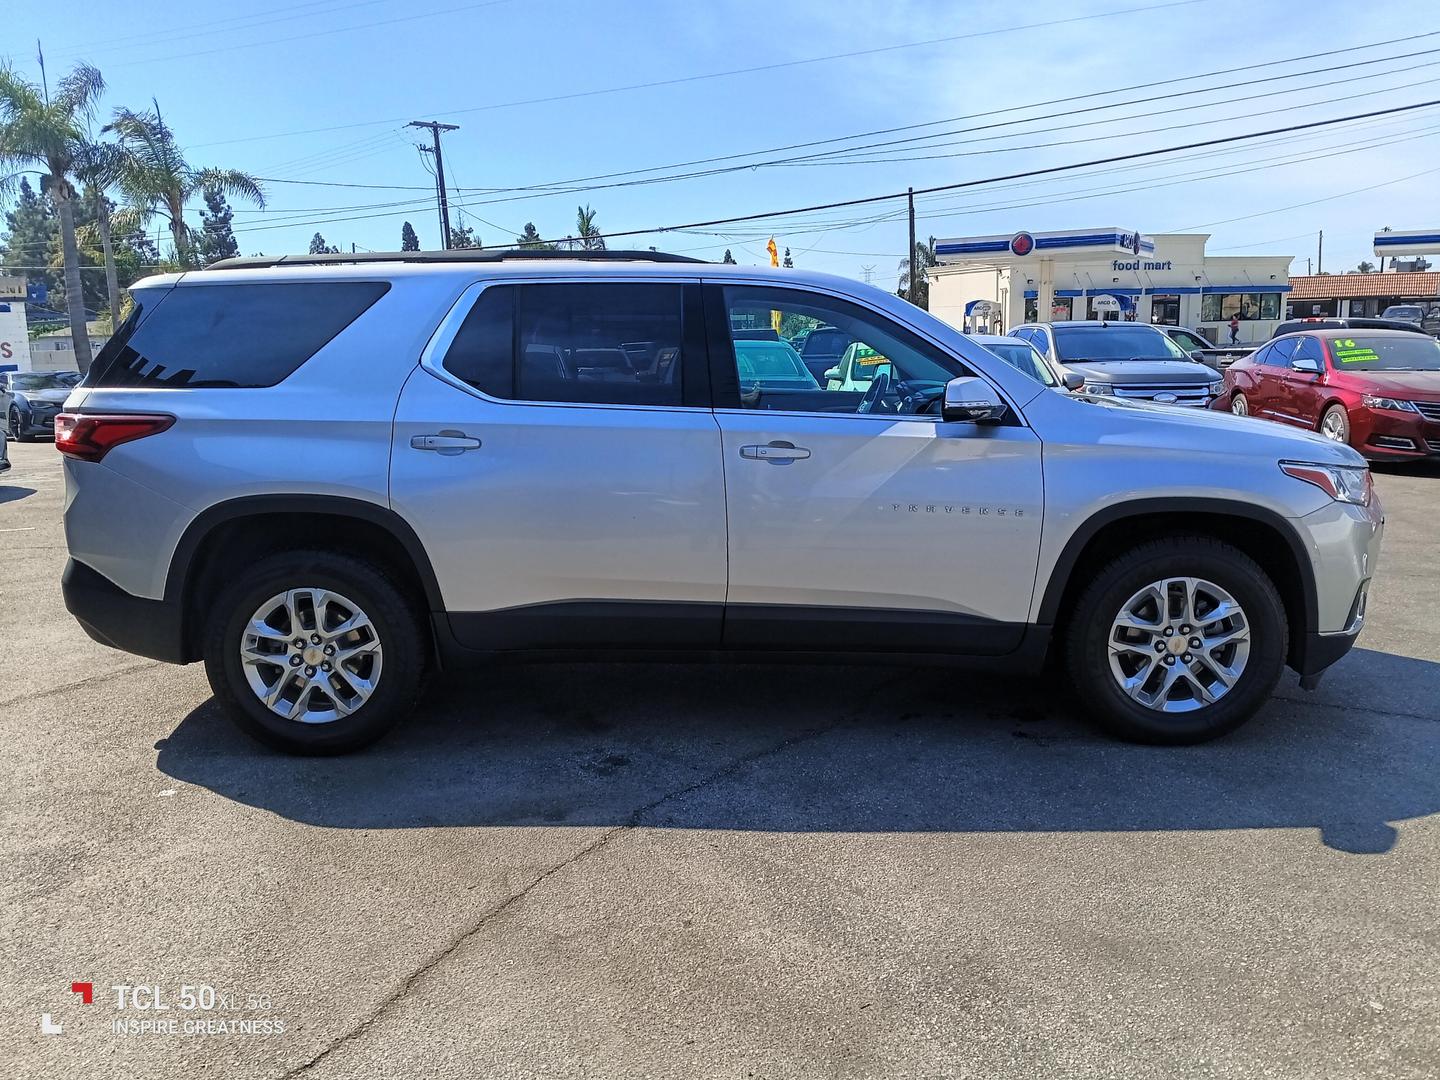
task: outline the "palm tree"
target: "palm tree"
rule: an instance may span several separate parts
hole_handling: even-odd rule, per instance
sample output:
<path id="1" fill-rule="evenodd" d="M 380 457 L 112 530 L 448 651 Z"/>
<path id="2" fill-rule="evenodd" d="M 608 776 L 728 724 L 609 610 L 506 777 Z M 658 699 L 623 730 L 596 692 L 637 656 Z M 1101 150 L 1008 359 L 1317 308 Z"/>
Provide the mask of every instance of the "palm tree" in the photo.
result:
<path id="1" fill-rule="evenodd" d="M 595 223 L 596 212 L 588 205 L 577 207 L 577 226 L 576 235 L 579 239 L 578 246 L 588 251 L 602 251 L 607 249 L 604 239 Z"/>
<path id="2" fill-rule="evenodd" d="M 61 228 L 66 299 L 77 366 L 83 374 L 90 368 L 91 353 L 82 292 L 73 203 L 77 193 L 70 179 L 86 150 L 86 124 L 104 89 L 104 81 L 97 68 L 81 63 L 60 82 L 55 96 L 22 78 L 9 66 L 0 67 L 0 195 L 6 194 L 22 169 L 38 165 L 42 171 L 41 186 L 55 204 Z"/>
<path id="3" fill-rule="evenodd" d="M 139 229 L 157 215 L 165 220 L 174 243 L 176 259 L 183 268 L 195 266 L 195 252 L 184 216 L 186 204 L 206 189 L 218 190 L 231 199 L 244 199 L 263 209 L 265 204 L 263 188 L 255 177 L 240 170 L 196 167 L 187 162 L 171 131 L 161 117 L 157 106 L 153 111 L 141 112 L 120 108 L 103 131 L 115 133 L 121 151 L 117 172 L 117 186 L 129 204 L 116 215 L 116 226 Z"/>
<path id="4" fill-rule="evenodd" d="M 928 282 L 925 276 L 925 271 L 939 264 L 935 249 L 937 239 L 932 235 L 927 242 L 917 244 L 912 258 L 903 258 L 899 261 L 898 268 L 900 272 L 897 293 L 901 296 L 922 309 L 928 310 Z M 912 262 L 917 272 L 913 290 L 911 286 L 911 272 Z"/>

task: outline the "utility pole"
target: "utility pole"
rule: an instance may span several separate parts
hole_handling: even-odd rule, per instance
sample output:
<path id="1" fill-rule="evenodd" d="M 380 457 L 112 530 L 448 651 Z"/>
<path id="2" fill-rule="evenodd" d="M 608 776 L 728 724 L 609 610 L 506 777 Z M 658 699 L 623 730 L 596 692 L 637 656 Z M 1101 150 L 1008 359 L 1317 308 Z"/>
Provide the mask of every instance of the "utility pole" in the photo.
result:
<path id="1" fill-rule="evenodd" d="M 875 269 L 875 264 L 869 265 L 862 265 L 861 269 L 864 283 L 868 285 L 873 285 L 873 273 Z"/>
<path id="2" fill-rule="evenodd" d="M 436 165 L 437 199 L 443 251 L 450 248 L 450 229 L 446 188 L 444 176 L 440 132 L 458 130 L 458 125 L 446 124 L 433 121 L 412 121 L 406 126 L 429 129 L 432 135 L 432 148 L 421 147 L 422 152 L 433 153 Z"/>
<path id="3" fill-rule="evenodd" d="M 913 304 L 917 295 L 916 276 L 916 230 L 913 186 L 907 189 L 908 219 L 908 240 L 907 259 L 909 270 L 908 274 L 907 299 Z"/>
<path id="4" fill-rule="evenodd" d="M 1318 241 L 1316 267 L 1317 273 L 1323 273 L 1323 230 L 1319 230 Z"/>

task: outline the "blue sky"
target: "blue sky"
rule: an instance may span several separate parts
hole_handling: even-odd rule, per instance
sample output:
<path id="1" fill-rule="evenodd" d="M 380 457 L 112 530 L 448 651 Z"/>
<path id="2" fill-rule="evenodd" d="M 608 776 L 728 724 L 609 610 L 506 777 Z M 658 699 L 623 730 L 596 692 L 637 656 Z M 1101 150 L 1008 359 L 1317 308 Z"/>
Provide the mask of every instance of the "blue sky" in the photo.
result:
<path id="1" fill-rule="evenodd" d="M 706 220 L 976 179 L 1440 98 L 1440 35 L 1440 11 L 1413 0 L 1309 0 L 1302 6 L 1235 0 L 1081 0 L 1010 5 L 908 0 L 403 0 L 310 0 L 221 5 L 116 0 L 67 4 L 64 20 L 43 4 L 9 5 L 0 53 L 29 77 L 38 77 L 33 40 L 42 39 L 52 81 L 79 58 L 98 65 L 110 85 L 106 106 L 158 104 L 195 163 L 239 167 L 270 180 L 265 211 L 236 205 L 236 229 L 243 253 L 303 251 L 317 229 L 333 244 L 394 250 L 406 219 L 430 248 L 439 237 L 431 185 L 409 118 L 459 123 L 443 146 L 458 217 L 488 244 L 507 242 L 529 220 L 548 238 L 572 230 L 577 202 L 593 205 L 602 231 Z M 943 237 L 1114 224 L 1156 233 L 1208 225 L 1212 252 L 1298 255 L 1298 274 L 1324 228 L 1326 268 L 1339 271 L 1369 257 L 1372 231 L 1440 225 L 1440 106 L 1414 113 L 1150 164 L 990 186 L 918 199 L 919 232 Z M 901 203 L 613 241 L 612 246 L 656 246 L 716 259 L 729 246 L 739 262 L 762 262 L 769 234 L 801 264 L 892 285 L 906 237 Z M 843 163 L 794 162 L 657 184 L 547 194 L 472 190 L 527 187 L 965 116 L 963 121 L 863 140 L 869 143 L 1002 124 L 853 154 Z M 1065 105 L 1015 110 L 1039 102 L 1263 62 L 1266 67 L 1208 80 L 1242 86 L 1162 100 L 1206 83 L 1180 83 Z M 1314 61 L 1275 66 L 1274 60 L 1405 36 L 1412 40 Z M 1021 118 L 1119 101 L 1132 105 L 1023 123 Z M 1257 85 L 1246 80 L 1320 68 L 1323 72 Z M 319 186 L 317 182 L 397 186 L 395 190 Z M 694 76 L 786 64 L 711 79 Z M 1335 65 L 1382 59 L 1386 62 L 1337 71 Z M 663 80 L 669 85 L 622 91 L 616 88 Z"/>

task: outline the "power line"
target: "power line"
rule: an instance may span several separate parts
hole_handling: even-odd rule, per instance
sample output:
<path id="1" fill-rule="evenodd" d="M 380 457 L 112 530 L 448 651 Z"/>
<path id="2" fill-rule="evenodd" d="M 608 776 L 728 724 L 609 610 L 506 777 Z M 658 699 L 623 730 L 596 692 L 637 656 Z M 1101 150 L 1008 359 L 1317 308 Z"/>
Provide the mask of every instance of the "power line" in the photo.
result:
<path id="1" fill-rule="evenodd" d="M 543 97 L 494 103 L 480 106 L 441 109 L 429 111 L 454 115 L 490 111 L 677 85 L 879 54 L 1038 29 L 1046 29 L 1080 22 L 1133 14 L 1141 14 L 1209 2 L 1211 0 L 1169 0 L 1163 3 L 1087 14 L 1035 23 L 989 29 L 886 46 L 733 69 Z M 384 120 L 376 120 L 196 144 L 195 148 L 352 129 L 384 123 L 404 123 L 404 117 Z M 1407 35 L 1403 40 L 1411 40 L 1422 35 Z"/>
<path id="2" fill-rule="evenodd" d="M 1319 52 L 1219 69 L 1207 72 L 1074 95 L 912 124 L 896 126 L 745 152 L 738 152 L 658 166 L 600 174 L 541 184 L 507 188 L 464 189 L 490 193 L 536 190 L 671 170 L 815 147 L 914 130 L 1103 97 L 1279 65 L 1294 63 L 1440 36 L 1440 29 L 1423 33 Z M 292 181 L 282 177 L 262 177 L 267 182 L 388 190 L 426 190 L 416 187 L 312 181 Z M 1165 97 L 1199 94 L 1251 84 L 1247 81 L 1196 89 Z M 1337 68 L 1317 68 L 1266 78 L 1265 82 L 1319 73 Z M 1068 111 L 1007 121 L 1003 126 L 1071 115 Z M 1097 111 L 1163 98 L 1148 97 L 1125 102 L 1114 102 L 1084 110 Z M 1395 57 L 1385 56 L 1362 64 L 1391 63 Z M 937 133 L 935 137 L 962 132 Z M 986 130 L 982 127 L 967 130 Z"/>
<path id="3" fill-rule="evenodd" d="M 1149 158 L 1181 151 L 1245 141 L 1286 132 L 1327 127 L 1349 121 L 1408 112 L 1440 104 L 1440 98 L 1428 101 L 1325 120 L 1189 143 L 999 176 L 915 189 L 917 195 L 969 188 L 1026 177 L 1067 172 L 1096 165 Z M 873 204 L 907 197 L 907 192 L 902 191 L 783 210 L 748 214 L 676 225 L 613 232 L 602 235 L 604 239 L 656 234 L 690 228 L 700 228 L 787 216 L 821 210 Z M 568 236 L 562 240 L 576 239 Z"/>

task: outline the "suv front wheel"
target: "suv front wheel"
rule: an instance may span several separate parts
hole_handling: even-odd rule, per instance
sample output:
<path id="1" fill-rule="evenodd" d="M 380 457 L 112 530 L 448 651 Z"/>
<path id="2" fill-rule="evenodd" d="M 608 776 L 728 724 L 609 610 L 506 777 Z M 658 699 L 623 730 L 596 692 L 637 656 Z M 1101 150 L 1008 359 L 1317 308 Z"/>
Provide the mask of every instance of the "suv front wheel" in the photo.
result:
<path id="1" fill-rule="evenodd" d="M 1101 569 L 1081 596 L 1072 613 L 1066 643 L 1068 667 L 1082 704 L 1105 729 L 1133 741 L 1172 745 L 1202 742 L 1229 733 L 1254 714 L 1273 691 L 1287 657 L 1287 625 L 1283 603 L 1271 580 L 1253 560 L 1234 547 L 1209 538 L 1192 536 L 1148 542 L 1121 554 Z"/>
<path id="2" fill-rule="evenodd" d="M 313 551 L 279 553 L 261 560 L 221 595 L 209 621 L 204 650 L 207 677 L 218 700 L 241 729 L 263 742 L 296 754 L 336 754 L 359 748 L 383 736 L 412 710 L 424 669 L 425 640 L 421 623 L 407 595 L 379 567 L 349 556 Z"/>

